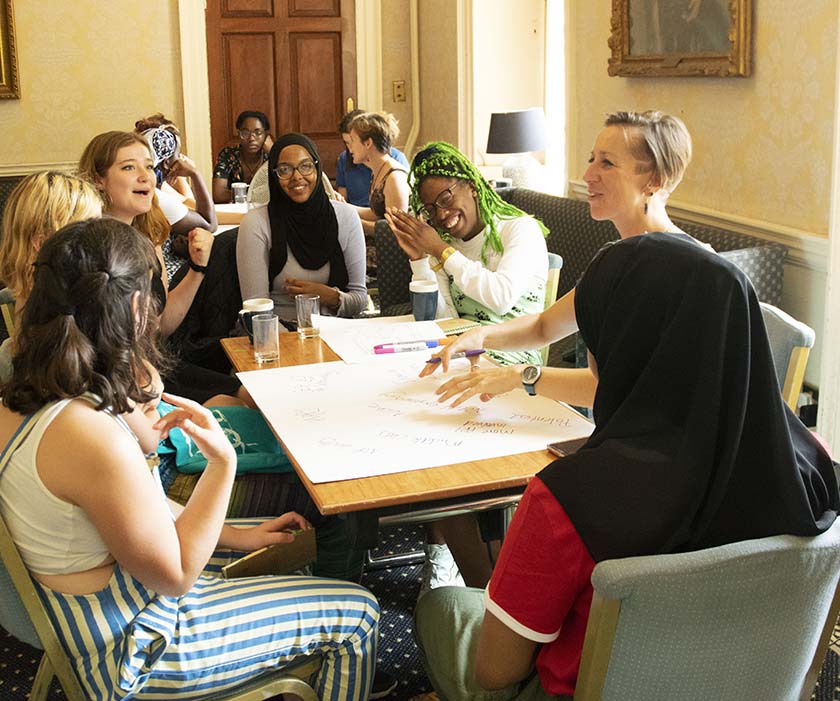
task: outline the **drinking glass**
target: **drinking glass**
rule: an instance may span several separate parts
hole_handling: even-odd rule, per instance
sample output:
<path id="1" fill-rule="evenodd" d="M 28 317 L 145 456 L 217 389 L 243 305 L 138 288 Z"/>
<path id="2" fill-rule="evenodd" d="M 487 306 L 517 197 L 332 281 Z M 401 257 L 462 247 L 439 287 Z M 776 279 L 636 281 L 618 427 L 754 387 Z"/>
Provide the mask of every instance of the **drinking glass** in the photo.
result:
<path id="1" fill-rule="evenodd" d="M 320 332 L 320 299 L 319 295 L 307 294 L 299 294 L 295 296 L 298 327 L 298 333 L 301 338 L 314 338 L 319 336 Z"/>
<path id="2" fill-rule="evenodd" d="M 271 314 L 257 314 L 252 317 L 253 333 L 254 355 L 256 362 L 261 363 L 276 362 L 279 358 L 279 333 L 278 316 Z"/>

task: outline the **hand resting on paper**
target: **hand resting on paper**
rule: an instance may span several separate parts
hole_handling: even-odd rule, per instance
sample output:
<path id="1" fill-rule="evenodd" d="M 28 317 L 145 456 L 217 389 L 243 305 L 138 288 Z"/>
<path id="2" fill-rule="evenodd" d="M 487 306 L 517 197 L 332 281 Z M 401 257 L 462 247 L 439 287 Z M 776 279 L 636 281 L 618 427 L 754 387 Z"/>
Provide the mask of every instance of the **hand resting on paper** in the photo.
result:
<path id="1" fill-rule="evenodd" d="M 481 401 L 486 402 L 498 395 L 503 394 L 522 386 L 521 381 L 521 366 L 507 366 L 490 369 L 480 369 L 474 366 L 471 372 L 453 377 L 436 389 L 435 393 L 440 396 L 437 402 L 444 403 L 455 397 L 451 407 L 457 407 L 472 397 L 478 395 Z"/>
<path id="2" fill-rule="evenodd" d="M 433 374 L 438 367 L 442 367 L 444 373 L 448 372 L 450 364 L 453 354 L 465 352 L 471 350 L 478 350 L 484 348 L 484 339 L 486 331 L 485 327 L 481 327 L 471 330 L 456 337 L 450 342 L 443 346 L 438 353 L 433 354 L 433 357 L 441 357 L 441 363 L 426 363 L 418 376 L 423 377 Z M 471 357 L 470 360 L 474 370 L 479 359 L 478 357 Z"/>
<path id="3" fill-rule="evenodd" d="M 237 528 L 224 525 L 219 541 L 220 546 L 247 552 L 251 552 L 267 546 L 279 543 L 291 543 L 296 539 L 293 531 L 310 529 L 311 525 L 304 517 L 294 512 L 289 512 L 271 520 L 265 521 L 254 527 L 244 528 Z"/>

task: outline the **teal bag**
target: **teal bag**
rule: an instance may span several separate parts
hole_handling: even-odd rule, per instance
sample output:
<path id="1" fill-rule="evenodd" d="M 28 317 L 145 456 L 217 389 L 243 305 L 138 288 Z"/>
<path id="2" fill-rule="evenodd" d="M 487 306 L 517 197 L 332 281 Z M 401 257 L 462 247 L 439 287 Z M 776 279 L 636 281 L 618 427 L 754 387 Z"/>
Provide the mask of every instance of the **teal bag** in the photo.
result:
<path id="1" fill-rule="evenodd" d="M 256 472 L 285 473 L 293 470 L 291 463 L 261 413 L 257 410 L 242 406 L 223 406 L 219 407 L 208 407 L 219 423 L 237 454 L 237 474 Z M 197 473 L 204 470 L 207 460 L 190 438 L 179 429 L 170 430 L 168 438 L 160 442 L 158 451 L 159 455 L 174 454 L 177 470 L 184 473 Z M 157 410 L 162 416 L 171 411 L 176 407 L 161 401 Z"/>

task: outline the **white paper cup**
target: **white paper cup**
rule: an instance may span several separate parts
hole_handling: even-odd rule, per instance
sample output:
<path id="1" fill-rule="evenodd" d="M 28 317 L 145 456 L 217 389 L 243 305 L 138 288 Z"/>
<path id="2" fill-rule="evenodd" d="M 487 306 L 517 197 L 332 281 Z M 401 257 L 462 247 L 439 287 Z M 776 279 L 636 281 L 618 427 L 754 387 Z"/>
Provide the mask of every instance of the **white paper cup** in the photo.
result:
<path id="1" fill-rule="evenodd" d="M 254 316 L 258 314 L 272 313 L 274 308 L 273 300 L 266 298 L 253 298 L 243 302 L 243 308 L 239 313 L 239 317 L 241 324 L 251 341 L 253 342 L 253 328 L 252 321 Z"/>

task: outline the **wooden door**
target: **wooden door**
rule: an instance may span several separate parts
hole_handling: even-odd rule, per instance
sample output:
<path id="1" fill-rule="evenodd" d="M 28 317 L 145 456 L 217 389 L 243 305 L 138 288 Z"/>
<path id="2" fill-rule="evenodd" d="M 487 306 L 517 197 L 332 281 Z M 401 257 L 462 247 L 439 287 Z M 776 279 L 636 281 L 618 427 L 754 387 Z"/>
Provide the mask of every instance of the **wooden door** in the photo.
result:
<path id="1" fill-rule="evenodd" d="M 268 116 L 273 136 L 293 131 L 304 133 L 316 142 L 324 169 L 331 178 L 335 177 L 336 160 L 344 146 L 336 129 L 350 97 L 355 101 L 356 78 L 354 0 L 207 0 L 206 17 L 212 146 L 216 155 L 224 145 L 239 144 L 235 126 L 236 115 L 246 109 L 262 111 Z"/>

